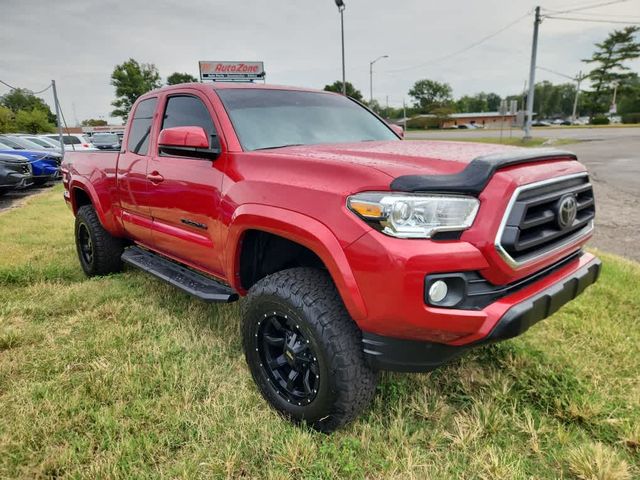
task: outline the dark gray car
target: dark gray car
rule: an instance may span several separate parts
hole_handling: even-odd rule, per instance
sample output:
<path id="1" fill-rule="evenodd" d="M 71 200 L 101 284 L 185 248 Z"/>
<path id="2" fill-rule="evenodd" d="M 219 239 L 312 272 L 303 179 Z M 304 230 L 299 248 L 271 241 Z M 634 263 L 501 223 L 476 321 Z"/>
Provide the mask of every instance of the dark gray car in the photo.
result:
<path id="1" fill-rule="evenodd" d="M 33 183 L 32 178 L 32 168 L 29 161 L 23 157 L 16 155 L 4 154 L 0 154 L 0 196 L 13 189 L 18 189 L 28 187 Z"/>

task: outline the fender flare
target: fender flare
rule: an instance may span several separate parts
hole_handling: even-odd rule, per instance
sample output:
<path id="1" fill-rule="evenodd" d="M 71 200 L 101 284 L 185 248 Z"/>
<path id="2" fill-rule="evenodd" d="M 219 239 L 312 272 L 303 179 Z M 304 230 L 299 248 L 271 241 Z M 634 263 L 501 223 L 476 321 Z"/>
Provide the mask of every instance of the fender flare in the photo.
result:
<path id="1" fill-rule="evenodd" d="M 319 221 L 300 213 L 277 207 L 258 204 L 244 204 L 237 208 L 230 223 L 226 242 L 224 266 L 227 277 L 237 291 L 244 292 L 240 282 L 239 268 L 240 247 L 243 234 L 249 230 L 259 230 L 283 237 L 304 246 L 316 254 L 327 268 L 350 315 L 357 323 L 366 318 L 367 312 L 365 304 L 343 249 L 338 240 L 328 227 Z"/>
<path id="2" fill-rule="evenodd" d="M 89 198 L 98 216 L 100 222 L 105 229 L 117 235 L 121 235 L 121 227 L 115 219 L 112 208 L 109 212 L 105 211 L 103 205 L 97 192 L 92 184 L 81 179 L 75 178 L 70 183 L 69 188 L 72 210 L 75 216 L 79 207 L 76 204 L 76 197 L 74 194 L 74 190 L 78 189 L 84 191 Z"/>

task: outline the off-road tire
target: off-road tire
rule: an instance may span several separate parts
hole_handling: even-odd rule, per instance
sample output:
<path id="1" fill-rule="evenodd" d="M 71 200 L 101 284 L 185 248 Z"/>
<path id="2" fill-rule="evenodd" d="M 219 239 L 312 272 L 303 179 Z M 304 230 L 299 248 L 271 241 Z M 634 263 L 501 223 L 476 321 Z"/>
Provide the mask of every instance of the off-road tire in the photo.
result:
<path id="1" fill-rule="evenodd" d="M 334 431 L 357 417 L 370 403 L 375 393 L 379 374 L 368 365 L 362 350 L 361 332 L 347 312 L 331 278 L 326 271 L 312 268 L 292 268 L 267 276 L 251 287 L 242 305 L 243 321 L 242 332 L 245 357 L 254 380 L 265 399 L 279 412 L 295 422 L 303 422 L 315 429 L 327 433 Z M 319 374 L 316 380 L 317 392 L 313 398 L 298 404 L 281 391 L 273 378 L 272 370 L 264 366 L 264 355 L 261 350 L 268 348 L 260 344 L 259 334 L 266 318 L 275 318 L 276 312 L 287 319 L 307 341 Z"/>
<path id="2" fill-rule="evenodd" d="M 124 247 L 123 240 L 112 236 L 104 229 L 94 209 L 91 205 L 84 205 L 79 208 L 76 215 L 75 224 L 75 235 L 76 247 L 81 266 L 87 276 L 94 276 L 105 275 L 121 271 L 123 265 L 121 259 Z M 83 253 L 81 237 L 85 235 L 85 231 L 90 238 L 92 253 L 90 260 Z"/>

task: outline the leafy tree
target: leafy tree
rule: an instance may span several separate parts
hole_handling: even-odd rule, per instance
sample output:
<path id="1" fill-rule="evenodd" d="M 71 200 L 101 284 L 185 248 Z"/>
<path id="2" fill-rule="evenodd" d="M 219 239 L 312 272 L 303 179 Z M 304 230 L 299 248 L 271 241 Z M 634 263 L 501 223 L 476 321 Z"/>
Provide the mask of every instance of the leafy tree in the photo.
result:
<path id="1" fill-rule="evenodd" d="M 497 112 L 500 106 L 501 98 L 499 94 L 481 92 L 471 96 L 466 95 L 458 99 L 455 103 L 455 109 L 459 112 Z"/>
<path id="2" fill-rule="evenodd" d="M 0 106 L 0 133 L 6 133 L 11 132 L 15 130 L 14 113 L 8 108 L 4 106 Z"/>
<path id="3" fill-rule="evenodd" d="M 487 103 L 488 111 L 492 112 L 496 112 L 499 110 L 502 99 L 501 96 L 495 93 L 491 92 L 491 93 L 486 94 L 486 99 Z"/>
<path id="4" fill-rule="evenodd" d="M 427 113 L 435 108 L 449 106 L 452 102 L 452 89 L 450 85 L 446 83 L 427 79 L 416 81 L 413 87 L 409 90 L 409 94 L 414 100 L 415 107 L 420 109 L 421 112 Z"/>
<path id="5" fill-rule="evenodd" d="M 621 30 L 614 30 L 602 43 L 596 43 L 596 50 L 590 59 L 584 59 L 583 62 L 597 65 L 588 75 L 592 85 L 592 90 L 586 93 L 592 118 L 595 113 L 607 112 L 615 83 L 624 91 L 626 84 L 632 77 L 630 68 L 624 63 L 640 57 L 640 42 L 634 37 L 640 29 L 638 26 L 628 26 Z"/>
<path id="6" fill-rule="evenodd" d="M 197 82 L 198 79 L 187 73 L 183 73 L 175 72 L 167 77 L 167 85 L 174 85 L 184 83 L 190 83 Z"/>
<path id="7" fill-rule="evenodd" d="M 46 132 L 53 132 L 55 128 L 53 123 L 49 122 L 46 112 L 37 108 L 33 108 L 32 110 L 21 110 L 16 113 L 15 118 L 15 126 L 18 131 L 28 133 L 36 134 Z"/>
<path id="8" fill-rule="evenodd" d="M 111 84 L 116 88 L 116 99 L 111 103 L 116 108 L 112 111 L 112 115 L 116 117 L 121 117 L 126 121 L 131 108 L 138 97 L 147 92 L 161 86 L 160 76 L 156 67 L 154 64 L 142 64 L 131 58 L 121 64 L 116 66 L 111 76 Z"/>
<path id="9" fill-rule="evenodd" d="M 346 85 L 346 92 L 347 96 L 352 98 L 358 101 L 363 101 L 363 96 L 361 92 L 357 89 L 351 83 L 347 81 L 345 85 Z M 342 93 L 342 85 L 343 87 L 342 81 L 336 81 L 329 85 L 325 85 L 324 91 L 336 92 L 337 93 Z"/>
<path id="10" fill-rule="evenodd" d="M 92 126 L 90 127 L 97 126 L 107 126 L 108 124 L 106 120 L 100 119 L 86 119 L 81 122 L 81 126 Z"/>
<path id="11" fill-rule="evenodd" d="M 640 77 L 634 73 L 630 77 L 625 83 L 624 87 L 620 92 L 618 104 L 618 112 L 623 115 L 625 114 L 636 113 L 640 114 Z"/>
<path id="12" fill-rule="evenodd" d="M 46 113 L 48 121 L 55 124 L 56 122 L 56 116 L 42 98 L 37 97 L 28 90 L 24 89 L 14 89 L 0 98 L 0 104 L 3 106 L 8 108 L 15 114 L 22 110 L 32 111 L 35 108 Z"/>

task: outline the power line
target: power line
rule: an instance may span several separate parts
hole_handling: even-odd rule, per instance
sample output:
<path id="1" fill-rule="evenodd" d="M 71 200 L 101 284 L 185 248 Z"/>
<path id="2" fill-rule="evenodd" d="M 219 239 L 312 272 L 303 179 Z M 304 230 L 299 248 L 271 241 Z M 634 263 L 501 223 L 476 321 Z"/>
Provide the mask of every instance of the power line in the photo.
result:
<path id="1" fill-rule="evenodd" d="M 551 69 L 546 68 L 541 66 L 537 66 L 536 68 L 547 72 L 552 73 L 571 80 L 576 81 L 576 78 L 556 71 Z"/>
<path id="2" fill-rule="evenodd" d="M 562 14 L 574 12 L 584 10 L 602 7 L 614 4 L 623 3 L 630 0 L 614 0 L 602 3 L 587 5 L 562 11 L 559 11 L 547 9 L 544 9 L 554 13 L 555 14 Z"/>
<path id="3" fill-rule="evenodd" d="M 0 84 L 1 83 L 9 88 L 13 90 L 25 90 L 29 92 L 34 95 L 36 95 L 44 92 L 53 86 L 50 84 L 46 87 L 38 91 L 34 92 L 30 90 L 21 88 L 15 87 L 2 80 L 0 80 Z"/>
<path id="4" fill-rule="evenodd" d="M 6 86 L 10 88 L 10 89 L 14 89 L 14 90 L 18 88 L 14 87 L 7 83 L 1 80 L 0 79 L 0 83 L 1 83 Z"/>
<path id="5" fill-rule="evenodd" d="M 394 70 L 387 71 L 387 73 L 396 73 L 423 67 L 442 61 L 465 52 L 479 45 L 503 32 L 517 23 L 526 17 L 530 15 L 531 11 L 527 11 L 525 14 L 505 26 L 499 30 L 461 49 L 440 57 L 436 58 L 424 63 L 417 65 Z"/>
<path id="6" fill-rule="evenodd" d="M 597 19 L 582 18 L 572 17 L 563 17 L 547 16 L 544 18 L 549 19 L 584 22 L 603 23 L 619 24 L 632 25 L 640 25 L 640 22 L 633 22 L 613 20 Z"/>

